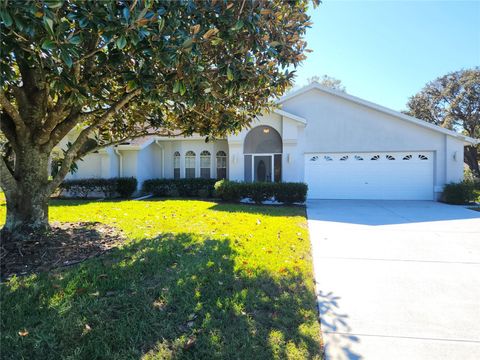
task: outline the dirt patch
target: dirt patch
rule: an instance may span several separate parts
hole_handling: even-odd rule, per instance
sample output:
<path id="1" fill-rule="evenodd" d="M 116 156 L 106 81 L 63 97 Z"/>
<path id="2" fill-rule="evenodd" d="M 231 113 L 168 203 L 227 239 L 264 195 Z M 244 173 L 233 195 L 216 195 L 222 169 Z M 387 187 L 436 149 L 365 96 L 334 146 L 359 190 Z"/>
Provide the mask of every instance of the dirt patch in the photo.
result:
<path id="1" fill-rule="evenodd" d="M 59 267 L 72 265 L 102 254 L 124 242 L 126 238 L 122 232 L 115 228 L 98 222 L 60 223 L 51 223 L 51 231 L 41 234 L 32 234 L 31 238 L 27 241 L 2 243 L 0 248 L 1 280 L 7 279 L 14 275 L 24 275 L 46 271 Z"/>

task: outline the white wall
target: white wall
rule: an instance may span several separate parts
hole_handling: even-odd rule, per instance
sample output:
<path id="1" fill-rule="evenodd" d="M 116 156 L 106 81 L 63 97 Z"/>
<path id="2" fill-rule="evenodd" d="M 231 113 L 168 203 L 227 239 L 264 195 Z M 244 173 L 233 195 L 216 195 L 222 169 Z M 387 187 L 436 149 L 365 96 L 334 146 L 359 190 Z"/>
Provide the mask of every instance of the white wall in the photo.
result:
<path id="1" fill-rule="evenodd" d="M 451 181 L 460 181 L 463 177 L 463 143 L 459 140 L 450 136 L 421 127 L 417 125 L 373 109 L 352 102 L 342 98 L 314 89 L 306 93 L 288 100 L 282 105 L 284 110 L 306 118 L 308 122 L 305 132 L 304 152 L 349 152 L 394 151 L 435 151 L 435 186 L 436 192 L 440 192 L 445 183 Z M 457 152 L 457 161 L 453 160 L 453 152 Z"/>

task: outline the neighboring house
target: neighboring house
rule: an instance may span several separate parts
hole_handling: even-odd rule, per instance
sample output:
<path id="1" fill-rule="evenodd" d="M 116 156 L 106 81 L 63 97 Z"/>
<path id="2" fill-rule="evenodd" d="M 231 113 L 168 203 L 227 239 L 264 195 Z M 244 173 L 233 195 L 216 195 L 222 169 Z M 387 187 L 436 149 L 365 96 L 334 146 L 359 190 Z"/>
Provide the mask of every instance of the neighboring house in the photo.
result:
<path id="1" fill-rule="evenodd" d="M 145 137 L 86 156 L 83 161 L 78 162 L 78 171 L 69 178 L 133 176 L 137 178 L 140 186 L 144 180 L 152 178 L 224 178 L 240 181 L 265 181 L 306 182 L 309 187 L 308 198 L 313 199 L 382 199 L 437 200 L 445 184 L 463 180 L 463 147 L 479 141 L 341 92 L 334 91 L 323 87 L 317 83 L 313 83 L 297 91 L 289 94 L 278 101 L 279 109 L 259 118 L 251 124 L 251 128 L 226 138 L 206 143 L 203 138 L 196 136 L 184 138 Z"/>

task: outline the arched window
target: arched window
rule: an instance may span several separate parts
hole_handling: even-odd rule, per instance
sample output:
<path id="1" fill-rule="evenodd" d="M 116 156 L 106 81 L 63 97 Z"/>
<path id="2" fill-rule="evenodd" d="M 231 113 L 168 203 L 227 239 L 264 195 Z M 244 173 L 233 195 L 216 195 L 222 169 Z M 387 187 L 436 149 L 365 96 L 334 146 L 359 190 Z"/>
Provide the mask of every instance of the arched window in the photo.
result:
<path id="1" fill-rule="evenodd" d="M 179 179 L 180 177 L 180 154 L 177 150 L 174 154 L 174 179 Z"/>
<path id="2" fill-rule="evenodd" d="M 195 161 L 196 153 L 192 151 L 188 151 L 185 155 L 185 178 L 195 178 Z"/>
<path id="3" fill-rule="evenodd" d="M 269 126 L 263 125 L 253 128 L 246 136 L 244 142 L 244 180 L 248 182 L 254 181 L 263 182 L 280 182 L 282 177 L 282 139 L 279 133 L 273 128 Z"/>
<path id="4" fill-rule="evenodd" d="M 217 179 L 226 179 L 227 161 L 227 157 L 225 152 L 223 151 L 218 151 L 216 155 L 216 161 Z"/>
<path id="5" fill-rule="evenodd" d="M 209 151 L 205 150 L 201 152 L 200 157 L 200 176 L 201 178 L 210 179 L 211 157 L 211 155 Z"/>

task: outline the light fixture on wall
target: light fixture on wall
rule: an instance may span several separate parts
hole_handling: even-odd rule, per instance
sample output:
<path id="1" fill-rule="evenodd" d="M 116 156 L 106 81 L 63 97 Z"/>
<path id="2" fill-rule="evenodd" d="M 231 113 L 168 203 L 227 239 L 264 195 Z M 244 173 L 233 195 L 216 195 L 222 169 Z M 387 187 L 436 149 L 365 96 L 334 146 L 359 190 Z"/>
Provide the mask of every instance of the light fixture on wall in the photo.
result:
<path id="1" fill-rule="evenodd" d="M 292 158 L 290 153 L 288 153 L 287 156 L 287 162 L 290 163 L 291 163 L 293 159 Z"/>
<path id="2" fill-rule="evenodd" d="M 270 129 L 266 127 L 264 129 L 263 127 L 263 131 L 266 135 L 267 134 L 270 132 Z"/>
<path id="3" fill-rule="evenodd" d="M 453 152 L 453 160 L 456 161 L 457 161 L 457 151 Z"/>

